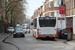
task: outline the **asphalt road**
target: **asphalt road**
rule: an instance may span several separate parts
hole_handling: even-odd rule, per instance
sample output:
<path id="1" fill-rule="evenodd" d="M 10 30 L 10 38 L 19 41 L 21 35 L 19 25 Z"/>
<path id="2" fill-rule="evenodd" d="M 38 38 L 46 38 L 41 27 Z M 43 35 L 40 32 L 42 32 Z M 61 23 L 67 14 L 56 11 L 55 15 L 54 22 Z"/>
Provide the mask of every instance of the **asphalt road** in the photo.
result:
<path id="1" fill-rule="evenodd" d="M 7 42 L 13 43 L 14 44 L 21 50 L 75 50 L 75 47 L 73 46 L 71 46 L 67 44 L 63 43 L 64 41 L 65 43 L 66 39 L 58 39 L 56 38 L 55 40 L 49 39 L 36 39 L 31 35 L 33 34 L 26 34 L 25 36 L 27 37 L 23 38 L 13 38 L 12 34 L 6 41 Z M 0 44 L 0 50 L 17 50 L 17 48 L 12 45 L 3 43 L 2 41 Z"/>

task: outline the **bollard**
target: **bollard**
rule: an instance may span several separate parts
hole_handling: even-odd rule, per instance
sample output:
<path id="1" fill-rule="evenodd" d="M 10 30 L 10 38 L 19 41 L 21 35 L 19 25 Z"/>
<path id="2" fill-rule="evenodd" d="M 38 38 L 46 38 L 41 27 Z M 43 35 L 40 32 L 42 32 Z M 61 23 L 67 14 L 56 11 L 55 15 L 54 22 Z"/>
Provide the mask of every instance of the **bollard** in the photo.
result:
<path id="1" fill-rule="evenodd" d="M 67 41 L 71 41 L 73 36 L 70 30 L 70 29 L 67 30 L 68 34 L 67 37 Z"/>

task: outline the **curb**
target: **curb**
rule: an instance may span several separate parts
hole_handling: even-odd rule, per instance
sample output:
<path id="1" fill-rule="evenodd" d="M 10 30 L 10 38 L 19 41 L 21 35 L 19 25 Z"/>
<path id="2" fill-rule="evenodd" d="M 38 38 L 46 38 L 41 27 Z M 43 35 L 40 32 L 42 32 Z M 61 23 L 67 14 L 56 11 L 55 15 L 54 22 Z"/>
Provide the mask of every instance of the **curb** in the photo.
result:
<path id="1" fill-rule="evenodd" d="M 7 35 L 2 41 L 4 43 L 9 44 L 14 46 L 19 50 L 20 50 L 15 44 L 8 42 L 6 42 L 6 40 L 11 34 Z"/>
<path id="2" fill-rule="evenodd" d="M 70 43 L 68 42 L 70 41 L 64 41 L 66 42 L 62 42 L 64 43 L 75 47 L 75 46 Z"/>
<path id="3" fill-rule="evenodd" d="M 3 39 L 2 40 L 3 43 L 11 34 L 10 34 L 8 35 Z"/>
<path id="4" fill-rule="evenodd" d="M 67 44 L 75 47 L 75 45 L 72 44 L 68 42 L 66 42 Z"/>
<path id="5" fill-rule="evenodd" d="M 3 38 L 0 40 L 2 41 L 7 37 L 11 35 L 9 34 L 7 35 Z M 3 32 L 3 34 L 4 34 L 4 33 Z"/>

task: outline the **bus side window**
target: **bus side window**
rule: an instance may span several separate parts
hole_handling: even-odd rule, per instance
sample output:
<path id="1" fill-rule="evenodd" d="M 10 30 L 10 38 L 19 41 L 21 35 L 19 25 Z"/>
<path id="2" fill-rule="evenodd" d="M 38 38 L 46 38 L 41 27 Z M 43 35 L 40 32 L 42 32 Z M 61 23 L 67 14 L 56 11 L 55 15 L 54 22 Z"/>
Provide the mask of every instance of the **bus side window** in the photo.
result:
<path id="1" fill-rule="evenodd" d="M 34 29 L 38 28 L 37 27 L 37 19 L 35 19 L 33 25 L 34 23 Z"/>

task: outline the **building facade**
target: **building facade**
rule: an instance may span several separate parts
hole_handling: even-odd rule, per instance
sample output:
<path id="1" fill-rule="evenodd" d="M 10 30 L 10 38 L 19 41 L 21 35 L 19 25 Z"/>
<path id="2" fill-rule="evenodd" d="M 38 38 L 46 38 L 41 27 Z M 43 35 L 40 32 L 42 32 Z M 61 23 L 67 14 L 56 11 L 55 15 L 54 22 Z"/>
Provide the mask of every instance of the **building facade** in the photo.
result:
<path id="1" fill-rule="evenodd" d="M 59 5 L 61 5 L 61 0 L 51 0 L 53 1 L 49 0 L 45 0 L 43 13 L 43 16 L 56 17 L 57 17 L 57 28 L 65 29 L 66 28 L 66 24 L 65 19 L 62 19 L 62 23 L 60 20 L 61 20 L 60 17 L 61 19 L 61 14 L 59 14 Z M 62 25 L 61 26 L 61 24 L 62 24 Z"/>
<path id="2" fill-rule="evenodd" d="M 59 10 L 59 4 L 60 4 L 59 0 L 58 1 L 56 0 L 51 1 L 49 0 L 45 0 L 44 7 L 43 15 L 45 16 L 56 17 L 60 17 Z"/>
<path id="3" fill-rule="evenodd" d="M 64 0 L 64 4 L 66 5 L 66 28 L 70 28 L 73 33 L 74 35 L 75 33 L 75 22 L 74 24 L 75 20 L 75 0 Z"/>

